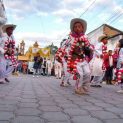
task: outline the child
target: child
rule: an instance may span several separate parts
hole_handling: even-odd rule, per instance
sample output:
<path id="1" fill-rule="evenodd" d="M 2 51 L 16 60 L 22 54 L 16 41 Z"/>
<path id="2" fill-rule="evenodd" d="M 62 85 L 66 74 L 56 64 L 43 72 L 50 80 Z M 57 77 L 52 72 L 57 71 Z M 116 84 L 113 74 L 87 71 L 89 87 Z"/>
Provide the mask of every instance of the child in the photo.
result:
<path id="1" fill-rule="evenodd" d="M 67 39 L 64 39 L 61 43 L 60 47 L 57 51 L 55 55 L 55 57 L 57 60 L 58 61 L 62 64 L 62 69 L 63 67 L 62 72 L 62 76 L 60 86 L 65 87 L 68 85 L 71 85 L 69 81 L 69 80 L 71 76 L 71 74 L 67 72 L 67 62 L 68 58 L 66 52 L 65 51 L 66 47 L 65 43 L 66 45 Z"/>
<path id="2" fill-rule="evenodd" d="M 91 50 L 93 50 L 93 48 L 92 46 L 85 35 L 86 30 L 87 26 L 87 24 L 85 20 L 78 18 L 74 18 L 73 20 L 72 18 L 70 25 L 71 33 L 70 33 L 68 41 L 66 42 L 66 46 L 65 50 L 67 54 L 68 58 L 67 65 L 67 70 L 69 73 L 74 75 L 73 79 L 76 80 L 75 89 L 75 93 L 80 95 L 85 94 L 88 92 L 90 79 L 90 68 L 88 62 L 88 61 L 90 58 L 91 54 Z"/>

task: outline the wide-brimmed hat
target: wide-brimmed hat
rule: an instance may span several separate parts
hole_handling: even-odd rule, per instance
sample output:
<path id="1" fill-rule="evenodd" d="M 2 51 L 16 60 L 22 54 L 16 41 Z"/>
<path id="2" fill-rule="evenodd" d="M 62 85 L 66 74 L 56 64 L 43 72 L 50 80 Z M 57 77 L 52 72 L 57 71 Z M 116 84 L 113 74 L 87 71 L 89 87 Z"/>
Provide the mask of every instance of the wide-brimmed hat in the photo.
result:
<path id="1" fill-rule="evenodd" d="M 87 28 L 87 22 L 84 20 L 79 18 L 75 18 L 71 20 L 70 27 L 72 33 L 73 31 L 74 24 L 78 22 L 82 24 L 83 28 L 83 33 L 85 33 Z"/>
<path id="2" fill-rule="evenodd" d="M 3 32 L 6 32 L 6 29 L 10 27 L 13 27 L 13 31 L 16 27 L 16 25 L 12 24 L 7 24 L 2 27 Z"/>
<path id="3" fill-rule="evenodd" d="M 100 42 L 104 39 L 108 39 L 108 36 L 106 35 L 101 35 L 98 39 L 99 43 Z"/>

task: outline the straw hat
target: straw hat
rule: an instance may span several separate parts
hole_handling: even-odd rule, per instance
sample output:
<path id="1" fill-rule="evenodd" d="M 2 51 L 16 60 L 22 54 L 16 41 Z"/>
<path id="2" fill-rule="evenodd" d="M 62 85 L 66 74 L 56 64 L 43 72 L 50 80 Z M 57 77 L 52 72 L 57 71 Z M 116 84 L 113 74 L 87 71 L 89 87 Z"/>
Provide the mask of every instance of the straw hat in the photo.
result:
<path id="1" fill-rule="evenodd" d="M 98 40 L 100 43 L 103 39 L 107 39 L 109 37 L 107 35 L 103 35 L 99 37 Z"/>
<path id="2" fill-rule="evenodd" d="M 87 22 L 84 20 L 79 18 L 75 18 L 71 20 L 70 26 L 71 32 L 73 32 L 73 28 L 75 23 L 80 22 L 82 24 L 83 28 L 83 33 L 85 33 L 87 28 Z"/>
<path id="3" fill-rule="evenodd" d="M 10 27 L 13 27 L 13 31 L 16 27 L 16 25 L 12 24 L 7 24 L 2 27 L 3 32 L 6 32 L 6 29 Z"/>

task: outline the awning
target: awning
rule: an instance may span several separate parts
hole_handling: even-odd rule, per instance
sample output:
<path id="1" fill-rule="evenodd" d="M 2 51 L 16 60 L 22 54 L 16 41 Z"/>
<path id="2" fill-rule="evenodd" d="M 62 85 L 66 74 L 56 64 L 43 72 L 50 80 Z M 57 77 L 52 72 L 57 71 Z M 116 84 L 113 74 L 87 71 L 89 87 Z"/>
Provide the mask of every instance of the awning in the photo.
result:
<path id="1" fill-rule="evenodd" d="M 18 60 L 25 61 L 29 61 L 29 57 L 27 56 L 18 56 Z"/>

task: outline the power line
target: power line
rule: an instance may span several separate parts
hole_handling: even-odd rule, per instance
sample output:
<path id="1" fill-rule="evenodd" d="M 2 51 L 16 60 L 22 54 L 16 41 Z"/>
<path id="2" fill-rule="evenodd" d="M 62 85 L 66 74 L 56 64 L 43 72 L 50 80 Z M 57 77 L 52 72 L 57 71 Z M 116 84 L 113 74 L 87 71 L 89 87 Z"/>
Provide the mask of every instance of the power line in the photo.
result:
<path id="1" fill-rule="evenodd" d="M 114 22 L 123 15 L 123 13 L 120 13 L 117 17 L 113 19 L 110 23 L 111 24 Z"/>
<path id="2" fill-rule="evenodd" d="M 118 18 L 121 17 L 123 13 L 119 13 L 119 11 L 118 10 L 117 11 L 115 10 L 111 16 L 105 21 L 105 23 L 109 21 L 109 24 L 111 24 L 116 21 Z M 97 26 L 95 28 L 98 28 L 101 24 Z M 96 32 L 93 35 L 90 36 L 93 37 L 93 35 L 95 35 L 96 34 Z M 102 24 L 104 24 L 102 23 Z M 118 13 L 119 13 L 119 14 Z"/>
<path id="3" fill-rule="evenodd" d="M 110 21 L 109 22 L 114 18 L 116 17 L 119 12 L 120 11 L 116 11 L 106 20 L 104 21 L 106 22 Z"/>
<path id="4" fill-rule="evenodd" d="M 79 18 L 87 12 L 90 8 L 90 7 L 94 5 L 97 0 L 94 0 L 86 9 L 82 14 L 81 12 L 81 16 L 80 14 Z M 64 37 L 65 38 L 67 35 L 64 36 Z M 66 35 L 67 30 L 65 33 Z"/>
<path id="5" fill-rule="evenodd" d="M 96 0 L 94 0 L 86 9 L 79 17 L 79 18 L 86 13 L 93 4 L 95 4 Z"/>

